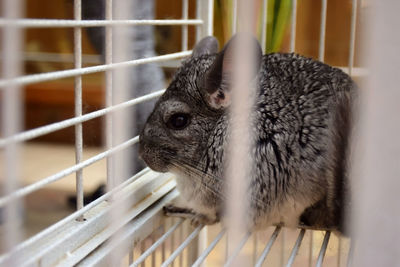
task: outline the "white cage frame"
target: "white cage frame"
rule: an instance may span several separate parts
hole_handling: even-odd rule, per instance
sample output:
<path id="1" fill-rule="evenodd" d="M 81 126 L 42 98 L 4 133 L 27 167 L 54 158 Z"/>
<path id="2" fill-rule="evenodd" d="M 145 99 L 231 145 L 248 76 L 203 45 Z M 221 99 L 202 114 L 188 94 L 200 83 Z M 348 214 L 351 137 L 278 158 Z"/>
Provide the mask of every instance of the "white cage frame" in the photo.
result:
<path id="1" fill-rule="evenodd" d="M 107 107 L 97 111 L 82 115 L 82 75 L 98 72 L 111 73 L 112 70 L 154 62 L 164 62 L 189 56 L 192 52 L 187 50 L 188 25 L 196 25 L 196 40 L 213 33 L 213 0 L 197 0 L 196 11 L 196 19 L 188 19 L 188 0 L 183 0 L 182 19 L 170 20 L 112 20 L 111 12 L 112 0 L 106 0 L 106 20 L 93 20 L 87 21 L 81 19 L 81 0 L 74 0 L 75 20 L 22 19 L 20 15 L 23 0 L 5 0 L 4 13 L 7 17 L 0 19 L 0 26 L 3 30 L 3 48 L 4 52 L 3 69 L 9 69 L 0 81 L 0 88 L 3 94 L 3 129 L 9 129 L 0 140 L 0 147 L 4 152 L 7 166 L 6 193 L 0 197 L 0 206 L 6 209 L 9 221 L 5 223 L 7 233 L 6 244 L 12 250 L 0 256 L 0 266 L 70 266 L 74 265 L 93 266 L 106 263 L 108 256 L 118 248 L 124 247 L 123 253 L 129 255 L 129 266 L 139 266 L 149 256 L 182 225 L 183 220 L 179 220 L 133 262 L 132 244 L 137 244 L 159 229 L 165 220 L 161 212 L 162 206 L 179 196 L 172 176 L 167 174 L 158 174 L 146 168 L 88 205 L 83 206 L 82 169 L 102 159 L 110 157 L 116 153 L 138 142 L 138 136 L 113 147 L 109 143 L 106 151 L 84 161 L 82 159 L 82 123 L 95 118 L 108 115 L 114 112 L 160 96 L 163 90 L 112 106 L 111 84 L 107 83 Z M 117 25 L 182 25 L 182 52 L 116 63 L 112 63 L 111 49 L 106 50 L 106 64 L 82 68 L 81 28 L 86 27 L 106 27 L 106 47 L 112 44 L 111 29 Z M 75 212 L 27 240 L 16 244 L 18 233 L 14 225 L 18 219 L 18 203 L 21 198 L 71 174 L 76 172 L 78 208 Z M 20 188 L 16 188 L 17 167 L 20 162 L 16 151 L 22 142 L 66 128 L 75 125 L 76 151 L 76 164 L 30 185 Z M 75 117 L 28 131 L 19 131 L 21 116 L 20 112 L 21 100 L 18 93 L 21 86 L 60 78 L 75 77 Z M 74 69 L 33 75 L 21 75 L 18 64 L 21 54 L 21 30 L 29 28 L 52 28 L 54 27 L 73 27 L 75 39 L 74 44 Z M 191 242 L 195 244 L 190 249 L 190 260 L 194 266 L 200 266 L 210 252 L 223 237 L 225 230 L 221 231 L 206 248 L 198 236 L 203 227 L 199 227 L 193 229 L 186 239 L 181 239 L 181 245 L 166 259 L 163 253 L 164 266 L 170 265 Z M 118 222 L 111 224 L 106 218 L 112 211 L 112 199 L 131 199 L 131 204 Z M 353 69 L 357 0 L 352 0 L 352 10 L 350 48 L 347 72 L 352 75 Z M 319 60 L 324 61 L 325 33 L 325 26 L 327 11 L 327 0 L 322 0 L 319 48 Z M 261 266 L 281 231 L 281 227 L 276 227 L 270 239 L 255 262 L 255 266 Z M 300 229 L 297 239 L 285 265 L 292 266 L 307 229 Z M 297 0 L 293 0 L 290 50 L 294 51 L 295 44 Z M 331 234 L 327 230 L 317 258 L 317 266 L 322 266 L 323 260 Z M 225 265 L 229 266 L 249 237 L 248 233 L 232 256 L 228 258 Z M 266 8 L 268 0 L 263 0 L 263 22 L 267 18 Z M 261 38 L 262 44 L 266 42 L 265 28 Z M 114 242 L 105 242 L 115 236 Z M 111 135 L 111 131 L 108 127 L 106 135 Z M 202 245 L 202 251 L 197 252 Z"/>

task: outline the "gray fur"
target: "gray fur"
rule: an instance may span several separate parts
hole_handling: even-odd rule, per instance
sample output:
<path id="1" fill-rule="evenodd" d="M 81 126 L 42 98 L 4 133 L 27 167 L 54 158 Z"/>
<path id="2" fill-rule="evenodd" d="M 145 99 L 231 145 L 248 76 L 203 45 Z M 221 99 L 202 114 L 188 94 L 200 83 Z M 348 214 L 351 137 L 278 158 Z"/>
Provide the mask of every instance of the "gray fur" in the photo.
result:
<path id="1" fill-rule="evenodd" d="M 294 54 L 275 53 L 262 56 L 260 67 L 255 79 L 257 85 L 256 100 L 251 117 L 254 148 L 251 157 L 254 162 L 250 179 L 249 195 L 251 199 L 249 213 L 251 228 L 257 228 L 279 223 L 291 226 L 301 223 L 314 227 L 332 228 L 342 230 L 343 213 L 348 199 L 347 166 L 346 162 L 348 141 L 351 121 L 351 110 L 355 85 L 349 76 L 340 70 L 309 58 Z M 206 223 L 219 221 L 224 205 L 224 169 L 226 158 L 225 150 L 229 139 L 229 116 L 227 107 L 217 108 L 211 104 L 210 97 L 214 97 L 219 92 L 224 100 L 229 91 L 224 84 L 223 68 L 217 66 L 223 57 L 226 46 L 221 53 L 197 55 L 185 60 L 167 90 L 157 103 L 144 128 L 140 137 L 140 152 L 142 157 L 152 169 L 163 172 L 170 171 L 177 174 L 178 189 L 191 212 L 207 217 Z M 177 131 L 165 125 L 171 115 L 178 113 L 190 113 L 190 122 L 186 128 Z"/>

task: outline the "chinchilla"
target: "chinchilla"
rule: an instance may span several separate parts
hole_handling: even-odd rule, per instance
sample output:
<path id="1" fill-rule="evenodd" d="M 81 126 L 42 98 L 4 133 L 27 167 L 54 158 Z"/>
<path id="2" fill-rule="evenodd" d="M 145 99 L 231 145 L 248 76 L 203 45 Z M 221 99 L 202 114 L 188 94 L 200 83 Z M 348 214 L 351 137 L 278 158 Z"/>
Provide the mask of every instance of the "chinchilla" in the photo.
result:
<path id="1" fill-rule="evenodd" d="M 274 224 L 293 226 L 301 225 L 317 228 L 326 228 L 343 231 L 344 214 L 350 203 L 350 192 L 348 179 L 349 137 L 351 130 L 353 105 L 356 86 L 350 77 L 342 71 L 321 62 L 292 53 L 275 53 L 263 55 L 258 41 L 252 38 L 255 54 L 255 71 L 251 81 L 255 92 L 255 102 L 249 118 L 254 146 L 251 155 L 253 163 L 249 177 L 249 228 L 255 229 Z M 166 214 L 190 218 L 194 224 L 214 224 L 222 218 L 225 205 L 224 167 L 227 160 L 227 147 L 229 142 L 231 85 L 229 80 L 234 46 L 240 36 L 234 36 L 218 53 L 218 41 L 213 37 L 205 37 L 195 46 L 191 57 L 183 62 L 166 91 L 157 102 L 140 136 L 140 155 L 151 169 L 160 172 L 171 172 L 176 175 L 177 187 L 187 206 L 181 207 L 170 205 L 164 208 Z"/>

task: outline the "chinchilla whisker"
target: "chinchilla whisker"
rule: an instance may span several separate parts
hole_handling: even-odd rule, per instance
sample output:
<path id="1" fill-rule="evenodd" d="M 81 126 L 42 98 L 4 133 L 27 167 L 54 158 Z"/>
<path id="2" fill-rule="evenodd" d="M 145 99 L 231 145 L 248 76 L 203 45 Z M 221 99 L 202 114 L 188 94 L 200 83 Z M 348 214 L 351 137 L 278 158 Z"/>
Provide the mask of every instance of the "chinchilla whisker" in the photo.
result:
<path id="1" fill-rule="evenodd" d="M 171 163 L 177 168 L 184 172 L 191 177 L 192 177 L 199 181 L 204 188 L 204 189 L 209 191 L 222 200 L 226 200 L 227 198 L 226 193 L 222 190 L 216 190 L 207 185 L 206 179 L 214 179 L 220 183 L 221 183 L 220 188 L 223 187 L 223 179 L 211 174 L 204 172 L 204 169 L 200 168 L 198 165 L 190 163 L 190 160 L 185 160 L 185 162 L 181 161 L 178 163 Z M 268 204 L 249 193 L 248 196 L 250 201 L 257 202 L 258 206 L 264 207 Z M 195 173 L 195 175 L 192 174 Z"/>
<path id="2" fill-rule="evenodd" d="M 199 181 L 202 187 L 212 193 L 217 197 L 222 199 L 226 199 L 224 192 L 218 191 L 214 189 L 207 185 L 207 183 L 201 179 L 207 176 L 211 176 L 212 175 L 205 174 L 200 170 L 186 163 L 171 163 L 172 165 L 181 171 L 184 172 Z M 215 177 L 211 177 L 212 180 Z M 194 173 L 195 175 L 192 174 Z"/>

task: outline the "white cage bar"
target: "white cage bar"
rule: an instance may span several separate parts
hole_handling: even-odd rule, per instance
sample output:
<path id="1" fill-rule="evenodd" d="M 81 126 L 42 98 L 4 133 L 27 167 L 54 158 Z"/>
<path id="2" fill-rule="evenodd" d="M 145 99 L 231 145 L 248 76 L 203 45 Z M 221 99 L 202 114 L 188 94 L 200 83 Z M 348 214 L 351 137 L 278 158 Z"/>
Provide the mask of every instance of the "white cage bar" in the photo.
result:
<path id="1" fill-rule="evenodd" d="M 167 229 L 166 220 L 162 213 L 162 207 L 179 196 L 172 175 L 155 173 L 147 168 L 120 184 L 114 184 L 107 193 L 87 205 L 83 205 L 83 180 L 82 173 L 86 167 L 103 159 L 107 159 L 107 177 L 110 184 L 114 170 L 110 158 L 117 153 L 137 143 L 137 136 L 117 145 L 112 143 L 114 121 L 111 114 L 160 96 L 166 90 L 162 90 L 118 104 L 113 103 L 113 70 L 144 64 L 171 61 L 189 56 L 191 52 L 188 48 L 188 26 L 196 26 L 196 40 L 213 33 L 213 14 L 214 0 L 196 1 L 196 19 L 189 19 L 189 0 L 182 0 L 182 19 L 131 20 L 123 19 L 114 20 L 112 15 L 113 0 L 106 0 L 105 20 L 81 20 L 81 0 L 74 0 L 74 20 L 28 19 L 18 17 L 5 17 L 0 19 L 0 28 L 4 29 L 2 42 L 4 51 L 3 59 L 3 69 L 12 71 L 0 79 L 0 90 L 3 94 L 2 113 L 8 119 L 3 119 L 3 129 L 10 129 L 0 140 L 0 149 L 5 151 L 9 173 L 6 180 L 9 190 L 0 197 L 0 207 L 10 207 L 13 215 L 8 218 L 12 223 L 17 223 L 19 210 L 16 204 L 24 197 L 72 173 L 76 173 L 77 211 L 24 241 L 20 242 L 16 229 L 9 223 L 7 247 L 14 247 L 0 255 L 0 266 L 34 265 L 39 266 L 70 266 L 74 265 L 91 266 L 107 263 L 107 257 L 118 250 L 128 256 L 128 266 L 146 266 L 150 257 L 153 267 L 159 252 L 163 266 L 176 265 L 178 256 L 180 266 L 184 265 L 183 252 L 187 252 L 186 263 L 192 262 L 194 266 L 201 266 L 216 247 L 225 243 L 220 241 L 225 237 L 227 247 L 228 241 L 226 229 L 222 229 L 209 241 L 203 240 L 207 245 L 203 248 L 199 241 L 203 227 L 191 228 L 185 225 L 185 220 L 179 220 Z M 75 126 L 75 140 L 76 164 L 42 179 L 35 183 L 18 188 L 14 185 L 19 158 L 16 152 L 17 147 L 24 142 L 71 126 Z M 21 111 L 14 109 L 19 107 L 20 97 L 11 93 L 16 88 L 30 84 L 61 79 L 70 77 L 75 78 L 75 117 L 24 132 L 18 129 L 22 116 Z M 16 34 L 26 29 L 39 28 L 66 28 L 73 28 L 74 32 L 74 69 L 31 75 L 21 75 L 15 62 L 24 55 L 14 43 L 22 42 Z M 182 51 L 164 55 L 125 61 L 117 63 L 113 62 L 113 35 L 116 26 L 141 26 L 144 25 L 168 25 L 182 28 Z M 106 72 L 106 106 L 99 110 L 82 115 L 82 76 L 97 72 Z M 106 116 L 106 151 L 86 160 L 82 159 L 82 123 L 102 116 Z M 81 66 L 86 57 L 82 54 L 82 27 L 105 27 L 105 64 L 87 67 Z M 260 243 L 258 238 L 257 247 L 262 248 L 261 254 L 255 247 L 253 253 L 255 266 L 262 266 L 270 254 L 277 239 L 281 237 L 283 247 L 288 242 L 282 228 L 278 225 L 265 243 Z M 357 5 L 357 0 L 352 0 L 352 7 L 350 49 L 347 72 L 352 73 L 354 63 Z M 306 232 L 314 233 L 310 230 L 300 229 L 296 240 L 293 244 L 291 254 L 286 256 L 282 250 L 282 265 L 291 266 L 295 260 Z M 327 8 L 327 0 L 322 0 L 319 46 L 319 59 L 324 61 Z M 313 259 L 313 239 L 311 234 L 310 257 L 309 265 L 316 259 L 316 265 L 321 267 L 331 238 L 331 231 L 324 231 L 324 235 L 317 258 Z M 297 8 L 297 0 L 293 0 L 291 12 L 290 43 L 290 51 L 295 52 Z M 113 213 L 113 201 L 129 201 L 125 211 L 118 220 L 111 222 L 106 218 Z M 234 262 L 244 247 L 248 245 L 251 233 L 247 233 L 226 260 L 226 267 Z M 267 0 L 262 0 L 262 19 L 264 26 L 260 37 L 264 48 L 266 42 Z M 237 26 L 238 1 L 233 0 L 232 32 L 236 32 Z M 22 10 L 15 0 L 4 0 L 7 4 L 4 12 L 11 12 L 11 6 L 17 14 Z M 151 246 L 138 255 L 136 248 L 140 245 L 145 248 L 144 242 L 150 237 L 152 241 Z M 179 243 L 175 251 L 166 252 L 168 246 L 173 247 L 175 243 Z M 100 63 L 99 58 L 90 58 L 95 63 Z M 343 257 L 340 244 L 338 257 Z M 158 239 L 155 234 L 164 228 Z M 187 233 L 183 234 L 185 228 Z"/>
<path id="2" fill-rule="evenodd" d="M 6 78 L 15 78 L 22 74 L 22 66 L 19 52 L 22 46 L 22 33 L 20 29 L 16 28 L 14 22 L 3 28 L 2 46 L 4 57 L 2 63 L 2 76 Z M 22 122 L 21 87 L 17 85 L 8 85 L 4 90 L 1 103 L 2 121 L 1 129 L 2 133 L 5 137 L 11 136 L 21 130 Z M 18 230 L 18 227 L 21 223 L 21 217 L 22 201 L 17 200 L 9 203 L 3 208 L 2 212 L 4 228 L 4 236 L 1 245 L 8 251 L 21 241 L 21 235 Z M 4 155 L 4 164 L 9 167 L 4 170 L 4 177 L 2 194 L 6 195 L 12 193 L 19 185 L 19 164 L 21 164 L 19 154 L 20 144 L 16 143 L 8 143 L 2 152 Z M 17 19 L 21 16 L 23 5 L 22 1 L 18 0 L 17 1 L 7 0 L 1 4 L 6 17 L 13 20 Z M 12 259 L 11 264 L 15 264 L 16 260 Z"/>
<path id="3" fill-rule="evenodd" d="M 79 26 L 74 29 L 74 68 L 78 69 L 82 68 L 82 30 Z M 75 76 L 75 81 L 74 87 L 75 99 L 74 103 L 75 109 L 75 117 L 82 116 L 82 76 Z M 78 123 L 80 124 L 75 125 L 75 146 L 76 164 L 78 164 L 82 161 L 83 153 L 83 130 L 82 123 Z M 81 169 L 76 172 L 76 190 L 77 208 L 78 210 L 82 208 L 84 204 L 83 179 L 83 170 Z M 74 17 L 76 21 L 80 21 L 82 9 L 81 4 L 81 0 L 74 0 Z"/>

